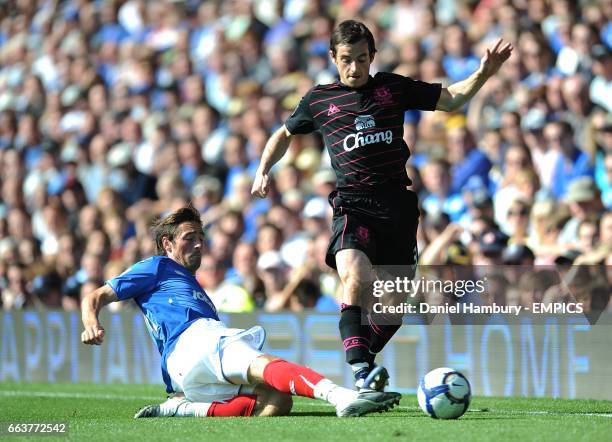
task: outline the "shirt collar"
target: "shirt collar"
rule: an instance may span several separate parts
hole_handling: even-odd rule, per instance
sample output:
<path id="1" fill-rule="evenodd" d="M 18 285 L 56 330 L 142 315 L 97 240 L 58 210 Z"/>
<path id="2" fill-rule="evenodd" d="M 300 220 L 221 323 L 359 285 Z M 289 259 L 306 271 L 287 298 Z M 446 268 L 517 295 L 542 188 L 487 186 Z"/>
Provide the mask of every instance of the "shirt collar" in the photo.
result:
<path id="1" fill-rule="evenodd" d="M 366 84 L 358 88 L 353 88 L 346 85 L 342 83 L 340 79 L 338 77 L 335 83 L 336 84 L 341 88 L 347 90 L 355 90 L 360 91 L 365 90 L 372 87 L 374 83 L 374 79 L 371 74 L 370 76 L 369 74 L 368 79 L 368 80 Z"/>

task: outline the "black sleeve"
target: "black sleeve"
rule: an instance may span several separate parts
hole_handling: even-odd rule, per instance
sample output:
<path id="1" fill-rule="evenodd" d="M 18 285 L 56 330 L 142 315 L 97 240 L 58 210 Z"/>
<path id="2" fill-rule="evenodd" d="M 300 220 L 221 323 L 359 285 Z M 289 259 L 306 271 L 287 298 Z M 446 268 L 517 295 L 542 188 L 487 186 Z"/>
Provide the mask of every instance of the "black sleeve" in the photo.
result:
<path id="1" fill-rule="evenodd" d="M 285 122 L 285 126 L 291 134 L 307 134 L 316 130 L 315 123 L 310 108 L 311 90 L 304 96 L 303 96 L 295 110 Z"/>
<path id="2" fill-rule="evenodd" d="M 401 104 L 405 110 L 413 109 L 420 110 L 431 111 L 435 110 L 437 104 L 441 94 L 442 86 L 440 83 L 429 83 L 412 79 L 408 77 L 398 76 L 400 79 L 397 86 L 401 89 L 400 100 Z"/>

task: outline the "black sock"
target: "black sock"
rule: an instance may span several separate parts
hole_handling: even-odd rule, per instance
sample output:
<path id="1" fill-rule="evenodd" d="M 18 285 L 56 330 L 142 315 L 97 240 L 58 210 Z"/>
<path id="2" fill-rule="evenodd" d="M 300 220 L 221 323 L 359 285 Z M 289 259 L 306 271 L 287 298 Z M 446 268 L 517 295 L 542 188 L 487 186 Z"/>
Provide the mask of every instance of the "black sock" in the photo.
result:
<path id="1" fill-rule="evenodd" d="M 375 355 L 380 352 L 402 325 L 402 315 L 370 314 L 368 318 L 371 330 L 371 341 L 369 349 L 369 353 L 373 353 L 371 361 L 373 362 Z"/>
<path id="2" fill-rule="evenodd" d="M 369 349 L 371 344 L 370 339 L 370 328 L 365 317 L 362 318 L 362 309 L 358 306 L 342 304 L 341 315 L 339 323 L 339 329 L 345 352 L 347 363 L 351 364 L 369 362 Z"/>

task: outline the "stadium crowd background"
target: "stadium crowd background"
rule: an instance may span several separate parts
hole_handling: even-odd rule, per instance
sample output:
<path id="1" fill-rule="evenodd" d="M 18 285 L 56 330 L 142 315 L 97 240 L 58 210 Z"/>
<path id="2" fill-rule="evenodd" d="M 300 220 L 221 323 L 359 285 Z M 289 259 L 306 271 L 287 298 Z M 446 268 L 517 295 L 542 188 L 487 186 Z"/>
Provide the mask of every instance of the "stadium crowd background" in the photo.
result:
<path id="1" fill-rule="evenodd" d="M 407 167 L 423 209 L 419 234 L 420 264 L 591 264 L 605 270 L 599 274 L 599 287 L 612 287 L 612 210 L 612 1 L 516 0 L 450 1 L 289 0 L 157 1 L 18 0 L 0 3 L 0 286 L 3 310 L 36 307 L 79 309 L 79 297 L 156 251 L 147 229 L 151 220 L 191 201 L 202 213 L 207 229 L 208 248 L 196 277 L 222 311 L 247 312 L 255 309 L 336 311 L 337 277 L 323 262 L 330 232 L 331 211 L 326 200 L 336 181 L 319 136 L 299 136 L 275 171 L 271 196 L 263 201 L 250 196 L 251 180 L 268 136 L 289 116 L 303 94 L 316 83 L 333 83 L 336 72 L 327 55 L 331 29 L 345 17 L 364 20 L 376 36 L 378 52 L 372 67 L 447 86 L 476 70 L 484 49 L 500 36 L 516 46 L 512 57 L 461 113 L 405 113 L 405 138 L 413 153 Z M 560 283 L 549 273 L 530 272 L 543 288 Z M 523 282 L 517 273 L 498 275 L 502 284 Z"/>

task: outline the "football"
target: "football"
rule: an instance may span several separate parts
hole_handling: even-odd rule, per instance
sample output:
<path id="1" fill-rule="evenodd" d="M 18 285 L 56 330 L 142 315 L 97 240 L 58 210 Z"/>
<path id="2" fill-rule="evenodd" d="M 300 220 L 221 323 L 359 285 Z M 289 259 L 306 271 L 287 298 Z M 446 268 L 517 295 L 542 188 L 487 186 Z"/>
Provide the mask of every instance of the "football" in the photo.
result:
<path id="1" fill-rule="evenodd" d="M 435 369 L 426 374 L 420 381 L 417 393 L 418 402 L 421 409 L 428 415 L 433 418 L 440 419 L 456 419 L 463 415 L 467 410 L 469 406 L 471 398 L 471 388 L 468 380 L 463 374 L 451 368 L 444 367 Z"/>

